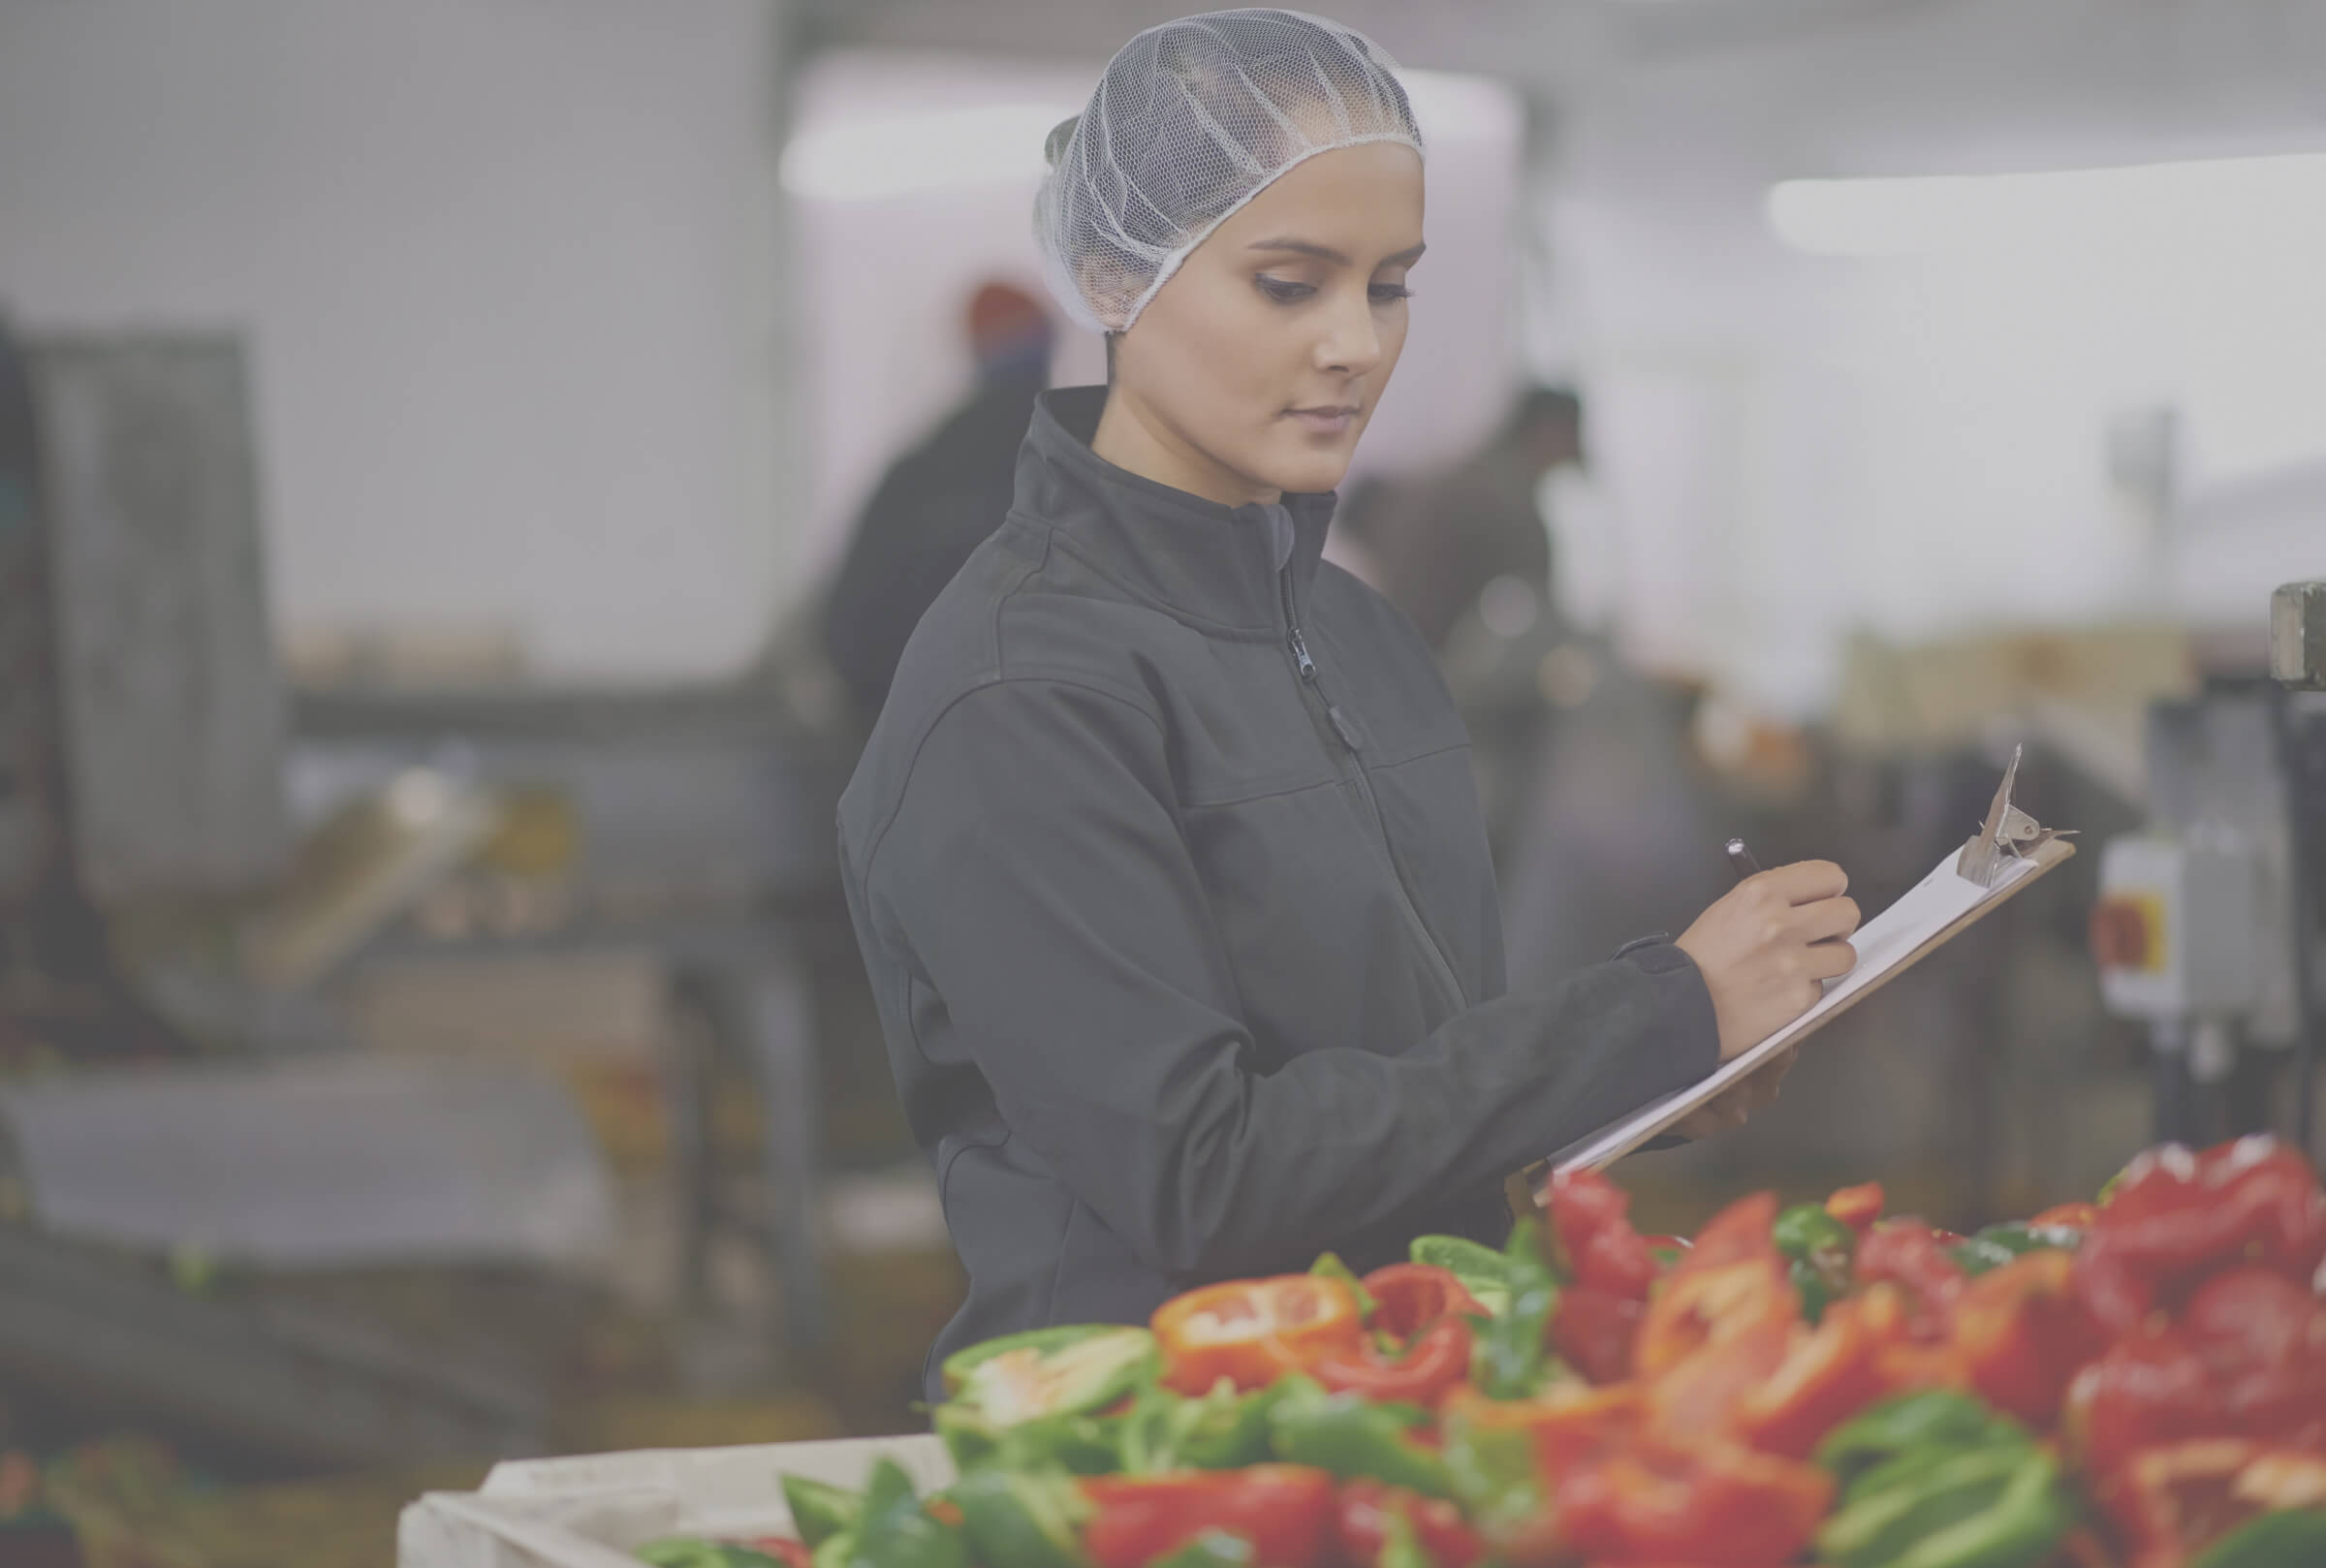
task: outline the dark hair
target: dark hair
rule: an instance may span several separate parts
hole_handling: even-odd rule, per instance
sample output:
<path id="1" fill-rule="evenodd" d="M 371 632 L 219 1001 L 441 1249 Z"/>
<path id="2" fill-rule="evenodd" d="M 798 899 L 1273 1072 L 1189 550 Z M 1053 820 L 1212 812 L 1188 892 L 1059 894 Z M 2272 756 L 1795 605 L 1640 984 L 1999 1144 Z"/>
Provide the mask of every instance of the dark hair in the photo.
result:
<path id="1" fill-rule="evenodd" d="M 1111 389 L 1115 384 L 1117 341 L 1122 334 L 1118 331 L 1108 331 L 1104 336 L 1107 379 L 1106 384 Z"/>

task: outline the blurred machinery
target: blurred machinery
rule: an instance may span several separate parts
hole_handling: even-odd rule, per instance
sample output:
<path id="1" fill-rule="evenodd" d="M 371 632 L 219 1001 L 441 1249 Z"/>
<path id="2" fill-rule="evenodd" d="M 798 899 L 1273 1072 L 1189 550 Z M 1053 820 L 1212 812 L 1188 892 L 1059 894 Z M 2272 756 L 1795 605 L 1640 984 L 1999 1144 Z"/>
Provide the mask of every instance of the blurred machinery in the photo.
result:
<path id="1" fill-rule="evenodd" d="M 2317 912 L 2326 896 L 2326 703 L 2314 694 L 2326 691 L 2326 582 L 2282 586 L 2273 600 L 2270 678 L 2213 681 L 2194 699 L 2154 703 L 2146 737 L 2150 826 L 2108 841 L 2102 850 L 2100 894 L 2091 914 L 2091 942 L 2110 1011 L 2149 1022 L 2154 1051 L 2158 1136 L 2202 1143 L 2272 1126 L 2276 1095 L 2290 1070 L 2294 1135 L 2314 1151 L 2315 1057 L 2319 1043 Z"/>
<path id="2" fill-rule="evenodd" d="M 758 689 L 599 694 L 388 693 L 292 698 L 277 666 L 267 600 L 250 409 L 240 347 L 229 337 L 11 338 L 0 323 L 0 1070 L 68 1070 L 95 1061 L 233 1061 L 257 1078 L 299 1072 L 348 1044 L 323 988 L 361 965 L 470 962 L 512 954 L 614 949 L 653 958 L 681 1012 L 699 1021 L 667 1085 L 687 1301 L 702 1298 L 711 1238 L 738 1231 L 776 1284 L 760 1335 L 802 1355 L 824 1332 L 817 1224 L 818 1119 L 806 950 L 839 923 L 832 817 L 850 760 L 845 741 L 797 722 Z M 466 1364 L 454 1345 L 403 1350 L 349 1322 L 172 1288 L 169 1253 L 98 1247 L 52 1216 L 70 1207 L 30 1168 L 47 1157 L 21 1122 L 47 1102 L 18 1093 L 0 1109 L 0 1217 L 33 1224 L 0 1237 L 0 1379 L 174 1423 L 283 1458 L 359 1459 L 443 1452 L 523 1453 L 546 1440 L 544 1389 Z M 761 1162 L 751 1180 L 723 1181 L 711 1154 L 712 1067 L 737 1068 L 756 1092 Z M 168 1179 L 160 1155 L 100 1176 L 119 1186 Z"/>

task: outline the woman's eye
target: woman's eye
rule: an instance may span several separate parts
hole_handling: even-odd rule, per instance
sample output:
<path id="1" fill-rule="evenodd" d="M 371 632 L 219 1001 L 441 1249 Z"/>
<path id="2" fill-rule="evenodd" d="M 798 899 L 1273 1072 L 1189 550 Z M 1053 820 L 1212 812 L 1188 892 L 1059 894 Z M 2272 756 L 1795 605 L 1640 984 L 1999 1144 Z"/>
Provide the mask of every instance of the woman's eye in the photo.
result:
<path id="1" fill-rule="evenodd" d="M 1370 298 L 1377 302 L 1389 302 L 1411 298 L 1414 291 L 1401 284 L 1377 284 L 1370 287 Z"/>
<path id="2" fill-rule="evenodd" d="M 1255 281 L 1263 293 L 1278 303 L 1291 303 L 1306 298 L 1315 292 L 1313 285 L 1261 275 Z"/>

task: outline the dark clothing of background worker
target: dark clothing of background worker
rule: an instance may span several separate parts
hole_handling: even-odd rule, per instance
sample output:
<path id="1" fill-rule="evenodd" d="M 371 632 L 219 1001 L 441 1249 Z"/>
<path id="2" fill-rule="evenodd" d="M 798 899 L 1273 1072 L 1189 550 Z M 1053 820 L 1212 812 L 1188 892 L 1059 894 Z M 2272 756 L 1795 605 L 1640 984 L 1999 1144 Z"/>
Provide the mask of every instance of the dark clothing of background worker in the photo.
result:
<path id="1" fill-rule="evenodd" d="M 1443 650 L 1449 634 L 1491 583 L 1507 576 L 1532 590 L 1539 606 L 1551 606 L 1551 536 L 1535 496 L 1541 483 L 1555 468 L 1583 462 L 1581 402 L 1572 392 L 1539 386 L 1523 393 L 1501 431 L 1478 454 L 1441 474 L 1378 486 L 1343 513 L 1342 525 L 1371 558 L 1377 588 L 1412 619 L 1432 650 Z"/>
<path id="2" fill-rule="evenodd" d="M 996 282 L 983 286 L 969 303 L 966 324 L 979 377 L 975 390 L 935 429 L 894 462 L 865 505 L 824 608 L 824 647 L 858 712 L 867 720 L 883 706 L 907 640 L 931 603 L 1000 522 L 1011 505 L 1019 449 L 1027 431 L 1036 396 L 1047 387 L 1053 332 L 1049 316 L 1037 301 L 1014 286 Z"/>

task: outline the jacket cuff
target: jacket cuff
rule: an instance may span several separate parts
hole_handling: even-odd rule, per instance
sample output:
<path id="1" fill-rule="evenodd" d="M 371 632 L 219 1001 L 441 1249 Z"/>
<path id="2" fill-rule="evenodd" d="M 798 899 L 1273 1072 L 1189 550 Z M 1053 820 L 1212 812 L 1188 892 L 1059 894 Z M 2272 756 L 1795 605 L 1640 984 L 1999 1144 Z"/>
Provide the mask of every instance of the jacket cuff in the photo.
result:
<path id="1" fill-rule="evenodd" d="M 1650 993 L 1659 1018 L 1650 1036 L 1659 1052 L 1665 1081 L 1678 1087 L 1692 1084 L 1713 1072 L 1720 1063 L 1717 1021 L 1709 989 L 1693 959 L 1666 936 L 1626 944 L 1617 958 L 1656 981 Z"/>

